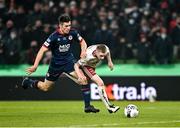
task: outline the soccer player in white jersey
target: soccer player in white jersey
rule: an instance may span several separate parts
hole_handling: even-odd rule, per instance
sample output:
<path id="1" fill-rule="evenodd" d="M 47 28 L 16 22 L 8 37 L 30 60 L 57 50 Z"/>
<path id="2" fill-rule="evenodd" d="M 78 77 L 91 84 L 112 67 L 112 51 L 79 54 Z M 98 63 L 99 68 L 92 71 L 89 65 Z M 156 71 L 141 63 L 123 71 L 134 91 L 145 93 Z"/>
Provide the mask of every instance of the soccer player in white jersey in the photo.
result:
<path id="1" fill-rule="evenodd" d="M 80 59 L 77 63 L 75 63 L 74 67 L 79 79 L 77 80 L 85 83 L 87 82 L 87 77 L 88 77 L 94 82 L 98 85 L 98 89 L 99 95 L 101 98 L 101 99 L 105 105 L 107 109 L 110 113 L 114 113 L 120 109 L 120 107 L 119 106 L 115 106 L 110 103 L 107 97 L 107 95 L 104 87 L 104 83 L 102 79 L 96 74 L 95 69 L 97 64 L 102 60 L 106 58 L 107 58 L 109 68 L 111 69 L 109 70 L 113 70 L 113 64 L 112 62 L 109 48 L 106 45 L 102 44 L 96 44 L 98 45 L 93 45 L 88 47 L 86 50 L 86 55 L 85 57 Z M 82 69 L 83 71 L 85 73 L 82 73 Z"/>

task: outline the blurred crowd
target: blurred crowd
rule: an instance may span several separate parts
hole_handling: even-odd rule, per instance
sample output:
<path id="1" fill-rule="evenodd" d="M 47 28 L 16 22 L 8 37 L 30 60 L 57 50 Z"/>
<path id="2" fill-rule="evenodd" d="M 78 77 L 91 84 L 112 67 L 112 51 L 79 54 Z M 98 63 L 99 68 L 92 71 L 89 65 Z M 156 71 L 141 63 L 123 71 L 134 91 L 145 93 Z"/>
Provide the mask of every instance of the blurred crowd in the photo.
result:
<path id="1" fill-rule="evenodd" d="M 60 14 L 67 13 L 72 17 L 72 27 L 77 28 L 89 46 L 90 45 L 98 43 L 104 43 L 110 48 L 113 59 L 120 60 L 124 63 L 131 59 L 135 59 L 139 64 L 165 64 L 176 63 L 180 58 L 180 0 L 0 0 L 0 64 L 19 64 L 26 63 L 31 64 L 34 62 L 37 52 L 43 43 L 52 32 L 56 30 L 57 26 L 57 20 Z M 51 52 L 46 52 L 41 63 L 48 64 L 51 57 Z"/>

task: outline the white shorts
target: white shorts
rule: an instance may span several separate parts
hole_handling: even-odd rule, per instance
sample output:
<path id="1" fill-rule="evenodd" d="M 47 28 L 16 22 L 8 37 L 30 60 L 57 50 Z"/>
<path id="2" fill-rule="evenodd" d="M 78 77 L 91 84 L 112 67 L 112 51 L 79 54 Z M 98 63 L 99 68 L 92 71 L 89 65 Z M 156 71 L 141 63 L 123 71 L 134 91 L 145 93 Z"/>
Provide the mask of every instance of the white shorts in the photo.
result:
<path id="1" fill-rule="evenodd" d="M 90 78 L 92 78 L 95 74 L 96 76 L 95 68 L 88 66 L 81 66 L 81 68 L 87 77 L 88 76 Z"/>

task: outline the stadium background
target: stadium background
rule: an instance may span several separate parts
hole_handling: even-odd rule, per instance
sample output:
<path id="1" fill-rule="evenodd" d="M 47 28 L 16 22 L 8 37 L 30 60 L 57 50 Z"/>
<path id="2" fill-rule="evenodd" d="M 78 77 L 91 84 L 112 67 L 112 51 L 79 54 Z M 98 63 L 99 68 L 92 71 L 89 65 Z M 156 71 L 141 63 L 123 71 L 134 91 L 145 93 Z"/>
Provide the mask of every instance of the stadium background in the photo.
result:
<path id="1" fill-rule="evenodd" d="M 180 87 L 180 32 L 180 0 L 82 0 L 0 0 L 0 95 L 0 127 L 96 127 L 125 127 L 129 126 L 134 127 L 180 127 L 180 97 L 179 93 Z M 88 46 L 97 43 L 105 43 L 111 50 L 113 61 L 115 66 L 113 71 L 110 71 L 106 65 L 106 61 L 103 61 L 97 68 L 97 72 L 103 79 L 106 85 L 106 90 L 111 102 L 121 107 L 120 112 L 111 115 L 106 111 L 97 94 L 96 85 L 91 82 L 91 98 L 99 101 L 92 101 L 92 104 L 100 108 L 101 112 L 97 114 L 87 114 L 83 112 L 83 107 L 82 96 L 79 87 L 66 77 L 62 76 L 57 82 L 54 88 L 50 92 L 46 93 L 34 89 L 24 90 L 20 87 L 22 79 L 25 75 L 25 69 L 32 64 L 40 47 L 51 32 L 57 29 L 57 17 L 64 13 L 68 13 L 72 18 L 72 26 L 78 30 L 87 42 Z M 44 56 L 39 67 L 32 77 L 43 80 L 52 54 L 48 51 Z M 124 118 L 123 109 L 128 104 L 134 104 L 138 106 L 140 113 L 139 117 L 134 119 Z M 78 44 L 74 43 L 72 50 L 78 60 L 80 48 Z"/>
<path id="2" fill-rule="evenodd" d="M 72 27 L 78 29 L 86 41 L 88 45 L 99 43 L 105 43 L 110 48 L 113 60 L 115 64 L 115 70 L 111 73 L 104 64 L 107 62 L 102 62 L 97 69 L 97 73 L 105 79 L 109 79 L 106 84 L 113 84 L 117 83 L 121 86 L 129 86 L 133 85 L 137 89 L 143 81 L 148 87 L 155 86 L 162 87 L 158 90 L 156 89 L 157 100 L 180 100 L 179 96 L 174 97 L 173 94 L 178 90 L 179 84 L 178 78 L 180 74 L 179 72 L 180 48 L 180 17 L 179 12 L 180 2 L 177 0 L 162 0 L 158 1 L 154 0 L 111 0 L 113 1 L 105 0 L 82 1 L 74 0 L 59 1 L 53 0 L 48 1 L 46 0 L 27 0 L 22 2 L 21 0 L 0 0 L 0 7 L 0 70 L 1 82 L 3 86 L 0 99 L 3 100 L 12 100 L 14 96 L 10 97 L 6 95 L 8 93 L 21 94 L 28 93 L 24 91 L 17 91 L 22 79 L 25 74 L 24 70 L 34 62 L 37 53 L 43 42 L 57 27 L 57 19 L 60 14 L 67 13 L 72 17 Z M 41 64 L 34 76 L 43 78 L 47 70 L 47 66 L 51 57 L 51 52 L 47 52 L 42 59 Z M 73 88 L 67 84 L 76 85 L 67 80 L 60 80 L 56 85 L 60 88 L 57 90 L 63 90 L 64 86 L 68 86 L 70 91 Z M 164 84 L 174 89 L 169 92 L 169 98 L 159 98 L 164 96 L 159 95 L 160 91 L 165 89 Z M 78 43 L 74 43 L 72 50 L 76 58 L 78 59 L 80 49 Z M 139 95 L 139 99 L 144 100 L 148 100 L 148 94 L 146 94 L 145 99 L 138 93 L 134 95 Z M 60 92 L 55 99 L 67 99 L 65 96 L 61 97 Z M 15 79 L 17 81 L 4 81 L 6 78 Z M 128 81 L 133 81 L 133 77 L 137 77 L 137 83 Z M 25 99 L 27 99 L 20 95 L 17 99 Z M 38 93 L 34 92 L 33 95 L 39 95 Z M 148 82 L 148 78 L 153 80 Z M 77 100 L 82 98 L 73 98 Z M 128 95 L 127 91 L 124 95 Z M 50 95 L 50 99 L 54 99 Z M 68 99 L 72 99 L 70 95 Z M 124 97 L 124 98 L 120 100 L 128 99 Z M 81 93 L 78 90 L 77 94 Z M 66 79 L 64 76 L 62 79 Z M 115 77 L 118 77 L 117 81 Z M 129 80 L 125 78 L 126 76 Z"/>

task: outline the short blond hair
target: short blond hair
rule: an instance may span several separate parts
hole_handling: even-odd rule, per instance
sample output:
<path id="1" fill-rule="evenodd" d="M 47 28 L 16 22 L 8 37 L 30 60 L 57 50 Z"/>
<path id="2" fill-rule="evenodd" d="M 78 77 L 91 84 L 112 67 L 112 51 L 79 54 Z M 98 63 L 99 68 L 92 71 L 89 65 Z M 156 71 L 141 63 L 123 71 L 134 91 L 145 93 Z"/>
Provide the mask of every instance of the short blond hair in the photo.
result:
<path id="1" fill-rule="evenodd" d="M 107 52 L 106 45 L 104 44 L 100 44 L 97 46 L 97 50 L 99 50 L 103 53 L 106 53 Z"/>

